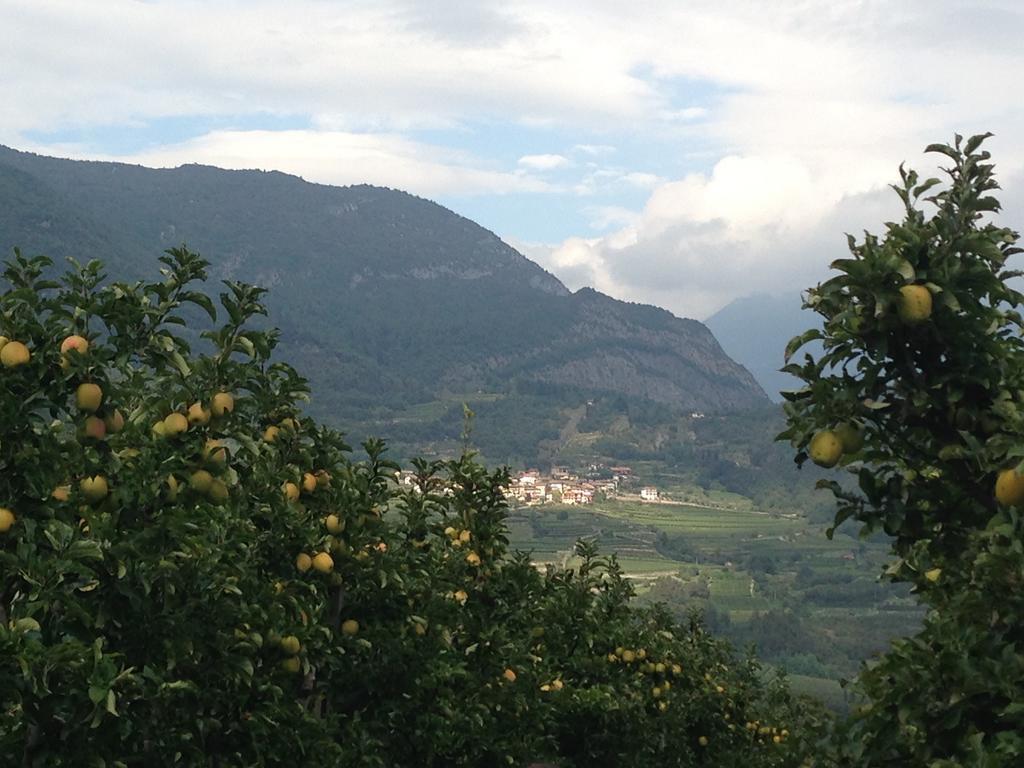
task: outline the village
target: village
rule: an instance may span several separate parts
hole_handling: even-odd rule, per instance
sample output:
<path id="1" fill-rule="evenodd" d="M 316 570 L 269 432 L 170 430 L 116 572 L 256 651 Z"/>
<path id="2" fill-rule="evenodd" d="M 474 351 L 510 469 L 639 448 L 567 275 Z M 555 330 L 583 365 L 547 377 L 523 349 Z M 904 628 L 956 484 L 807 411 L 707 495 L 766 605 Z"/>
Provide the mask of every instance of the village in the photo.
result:
<path id="1" fill-rule="evenodd" d="M 619 496 L 624 485 L 635 485 L 631 468 L 627 466 L 606 467 L 594 464 L 590 466 L 586 475 L 581 477 L 565 467 L 553 466 L 547 475 L 535 469 L 528 469 L 513 476 L 506 490 L 506 497 L 511 504 L 529 506 L 556 503 L 567 505 L 587 505 L 599 500 Z M 660 497 L 658 489 L 651 486 L 640 487 L 639 496 L 642 501 L 658 501 Z"/>
<path id="2" fill-rule="evenodd" d="M 554 465 L 546 475 L 537 469 L 529 469 L 513 474 L 508 485 L 503 489 L 507 500 L 511 506 L 537 506 L 547 504 L 588 505 L 600 500 L 621 497 L 628 494 L 645 502 L 656 502 L 664 499 L 655 486 L 644 486 L 636 489 L 637 484 L 631 467 L 625 466 L 607 467 L 601 464 L 593 464 L 588 467 L 585 475 L 581 476 L 568 468 Z M 396 473 L 396 480 L 400 485 L 415 486 L 415 474 L 409 470 Z"/>

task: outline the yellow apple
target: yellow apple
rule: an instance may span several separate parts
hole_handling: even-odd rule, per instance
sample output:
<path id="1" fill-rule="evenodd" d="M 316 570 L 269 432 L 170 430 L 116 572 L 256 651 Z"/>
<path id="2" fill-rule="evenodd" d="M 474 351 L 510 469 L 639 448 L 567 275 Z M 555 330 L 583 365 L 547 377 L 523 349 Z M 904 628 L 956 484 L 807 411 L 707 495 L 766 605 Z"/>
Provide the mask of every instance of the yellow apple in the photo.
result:
<path id="1" fill-rule="evenodd" d="M 188 420 L 183 414 L 174 412 L 166 416 L 163 422 L 164 426 L 164 432 L 167 436 L 174 437 L 187 431 L 189 424 Z"/>
<path id="2" fill-rule="evenodd" d="M 814 435 L 810 442 L 808 452 L 815 464 L 827 468 L 835 467 L 843 453 L 842 444 L 835 432 L 828 430 L 823 430 Z"/>
<path id="3" fill-rule="evenodd" d="M 79 410 L 95 413 L 99 408 L 102 402 L 103 392 L 99 385 L 87 382 L 79 385 L 76 390 L 76 404 Z"/>
<path id="4" fill-rule="evenodd" d="M 213 396 L 211 403 L 212 416 L 220 417 L 233 411 L 235 403 L 232 395 L 225 392 L 219 392 Z"/>
<path id="5" fill-rule="evenodd" d="M 64 339 L 60 347 L 60 351 L 62 355 L 66 355 L 71 352 L 82 354 L 87 353 L 90 345 L 87 339 L 79 335 L 71 335 Z"/>
<path id="6" fill-rule="evenodd" d="M 0 348 L 0 364 L 7 368 L 14 368 L 29 362 L 31 355 L 26 345 L 17 341 L 9 341 Z"/>
<path id="7" fill-rule="evenodd" d="M 333 560 L 329 554 L 325 552 L 320 552 L 313 557 L 312 562 L 312 566 L 318 573 L 329 573 L 333 570 L 334 566 Z"/>
<path id="8" fill-rule="evenodd" d="M 922 285 L 915 284 L 903 286 L 900 290 L 900 295 L 897 308 L 899 317 L 903 322 L 911 325 L 920 323 L 928 319 L 932 312 L 933 303 L 932 296 L 928 288 Z"/>
<path id="9" fill-rule="evenodd" d="M 291 482 L 285 482 L 282 487 L 285 496 L 288 501 L 298 501 L 300 493 L 298 486 Z"/>
<path id="10" fill-rule="evenodd" d="M 84 430 L 85 436 L 96 440 L 101 440 L 105 438 L 107 430 L 105 422 L 101 419 L 95 416 L 90 416 L 85 419 Z"/>
<path id="11" fill-rule="evenodd" d="M 1024 501 L 1024 476 L 1018 475 L 1015 469 L 1011 468 L 999 472 L 995 486 L 995 497 L 999 503 L 1009 506 L 1020 506 Z"/>
<path id="12" fill-rule="evenodd" d="M 348 619 L 341 623 L 341 630 L 344 635 L 353 636 L 357 634 L 360 628 L 358 621 L 352 619 Z"/>
<path id="13" fill-rule="evenodd" d="M 109 489 L 107 481 L 105 477 L 101 475 L 85 478 L 80 481 L 80 490 L 84 498 L 88 501 L 94 503 L 103 499 L 109 494 Z"/>
<path id="14" fill-rule="evenodd" d="M 191 405 L 188 410 L 187 417 L 190 424 L 198 426 L 204 426 L 208 424 L 211 418 L 211 410 L 203 407 L 202 403 L 196 402 Z"/>
<path id="15" fill-rule="evenodd" d="M 213 482 L 213 478 L 209 471 L 200 469 L 192 473 L 189 482 L 192 489 L 200 493 L 205 494 L 209 492 Z"/>
<path id="16" fill-rule="evenodd" d="M 116 409 L 105 416 L 104 423 L 108 432 L 112 434 L 116 434 L 121 432 L 125 425 L 125 419 L 120 410 Z"/>
<path id="17" fill-rule="evenodd" d="M 224 482 L 219 479 L 214 479 L 211 483 L 208 493 L 209 499 L 214 503 L 220 505 L 226 503 L 229 498 L 229 490 Z"/>

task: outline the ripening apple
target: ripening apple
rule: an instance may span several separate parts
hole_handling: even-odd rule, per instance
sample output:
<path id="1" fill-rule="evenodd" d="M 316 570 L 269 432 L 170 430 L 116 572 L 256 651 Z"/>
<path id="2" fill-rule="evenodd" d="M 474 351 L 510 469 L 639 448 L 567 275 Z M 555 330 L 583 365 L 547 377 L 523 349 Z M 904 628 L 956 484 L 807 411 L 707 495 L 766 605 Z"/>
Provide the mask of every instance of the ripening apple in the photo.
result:
<path id="1" fill-rule="evenodd" d="M 76 404 L 79 410 L 93 413 L 97 411 L 101 405 L 103 394 L 102 390 L 98 384 L 87 382 L 79 385 L 76 390 Z"/>
<path id="2" fill-rule="evenodd" d="M 334 568 L 334 564 L 333 560 L 329 554 L 325 552 L 320 552 L 313 557 L 312 562 L 312 566 L 317 572 L 326 574 L 331 572 Z"/>
<path id="3" fill-rule="evenodd" d="M 105 477 L 101 475 L 85 478 L 80 481 L 80 490 L 84 498 L 88 501 L 94 503 L 102 500 L 108 495 L 109 489 L 107 481 Z"/>
<path id="4" fill-rule="evenodd" d="M 71 352 L 79 354 L 83 354 L 87 353 L 90 345 L 87 339 L 79 335 L 71 335 L 64 339 L 60 347 L 60 351 L 62 355 L 66 355 Z"/>
<path id="5" fill-rule="evenodd" d="M 124 429 L 125 423 L 125 419 L 121 411 L 116 409 L 105 416 L 104 421 L 107 431 L 112 434 L 120 433 Z"/>
<path id="6" fill-rule="evenodd" d="M 903 286 L 900 290 L 897 308 L 899 317 L 904 323 L 912 325 L 923 322 L 931 316 L 933 304 L 931 293 L 925 285 L 914 284 Z"/>
<path id="7" fill-rule="evenodd" d="M 17 341 L 8 341 L 0 350 L 0 363 L 6 368 L 13 368 L 28 363 L 31 357 L 30 352 L 25 344 Z"/>
<path id="8" fill-rule="evenodd" d="M 174 437 L 187 431 L 189 426 L 188 418 L 180 413 L 175 412 L 166 416 L 163 422 L 164 426 L 164 432 L 167 436 Z"/>
<path id="9" fill-rule="evenodd" d="M 188 410 L 187 417 L 190 424 L 198 426 L 204 426 L 208 424 L 211 418 L 211 410 L 204 407 L 201 402 L 196 402 L 191 405 Z"/>
<path id="10" fill-rule="evenodd" d="M 862 449 L 864 442 L 864 436 L 862 431 L 853 423 L 847 422 L 838 425 L 833 431 L 840 441 L 842 452 L 850 455 L 858 453 Z"/>
<path id="11" fill-rule="evenodd" d="M 212 415 L 216 417 L 220 417 L 233 411 L 235 405 L 233 396 L 229 393 L 223 392 L 218 392 L 212 397 L 211 406 Z"/>
<path id="12" fill-rule="evenodd" d="M 360 628 L 359 622 L 353 619 L 348 619 L 341 623 L 341 630 L 344 635 L 349 636 L 353 636 L 357 634 Z"/>
<path id="13" fill-rule="evenodd" d="M 227 452 L 222 441 L 216 439 L 206 440 L 202 452 L 203 459 L 217 466 L 222 467 L 226 465 L 227 461 Z"/>
<path id="14" fill-rule="evenodd" d="M 96 440 L 103 440 L 106 436 L 107 428 L 105 422 L 101 419 L 95 416 L 90 416 L 86 418 L 83 431 L 86 437 Z"/>
<path id="15" fill-rule="evenodd" d="M 204 494 L 208 493 L 213 483 L 213 476 L 206 470 L 201 469 L 192 473 L 189 480 L 190 487 L 197 492 Z"/>
<path id="16" fill-rule="evenodd" d="M 835 467 L 843 453 L 842 444 L 835 432 L 828 430 L 823 430 L 814 435 L 810 442 L 808 452 L 815 464 L 827 468 Z"/>
<path id="17" fill-rule="evenodd" d="M 173 474 L 168 476 L 166 480 L 167 490 L 167 496 L 168 500 L 173 502 L 177 499 L 179 488 L 179 483 L 176 477 Z"/>
<path id="18" fill-rule="evenodd" d="M 1021 506 L 1024 502 L 1024 476 L 1018 474 L 1013 467 L 999 471 L 995 486 L 995 497 L 1000 504 L 1011 506 Z"/>
<path id="19" fill-rule="evenodd" d="M 226 503 L 229 498 L 229 490 L 225 483 L 219 479 L 214 479 L 211 483 L 207 496 L 214 503 L 220 505 Z"/>

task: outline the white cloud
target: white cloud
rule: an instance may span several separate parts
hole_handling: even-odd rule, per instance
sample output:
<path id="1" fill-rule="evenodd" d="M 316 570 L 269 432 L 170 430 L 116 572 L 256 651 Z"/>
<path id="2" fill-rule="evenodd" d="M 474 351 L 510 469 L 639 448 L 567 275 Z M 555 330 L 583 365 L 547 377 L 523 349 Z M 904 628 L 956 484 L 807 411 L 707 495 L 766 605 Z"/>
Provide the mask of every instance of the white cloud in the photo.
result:
<path id="1" fill-rule="evenodd" d="M 535 155 L 524 155 L 518 159 L 518 165 L 535 170 L 547 171 L 565 167 L 569 165 L 570 161 L 565 156 L 558 154 L 537 154 Z"/>
<path id="2" fill-rule="evenodd" d="M 635 225 L 640 219 L 641 213 L 622 206 L 610 205 L 589 206 L 583 211 L 589 216 L 589 224 L 592 229 L 602 231 L 612 227 L 623 227 Z"/>
<path id="3" fill-rule="evenodd" d="M 621 175 L 621 181 L 631 186 L 642 188 L 651 188 L 664 180 L 656 174 L 641 172 L 627 172 Z"/>
<path id="4" fill-rule="evenodd" d="M 464 0 L 426 5 L 415 0 L 328 2 L 321 0 L 183 0 L 173 3 L 134 3 L 117 0 L 0 0 L 0 26 L 6 34 L 0 53 L 0 142 L 26 147 L 30 133 L 74 126 L 143 124 L 164 117 L 242 116 L 262 113 L 308 119 L 306 131 L 218 131 L 126 158 L 163 165 L 195 160 L 231 167 L 276 167 L 332 184 L 369 180 L 426 194 L 560 194 L 579 197 L 575 202 L 602 238 L 571 237 L 559 245 L 528 251 L 572 285 L 588 280 L 602 290 L 698 316 L 747 291 L 802 284 L 842 249 L 841 226 L 878 228 L 891 201 L 884 188 L 903 159 L 921 168 L 923 145 L 962 132 L 995 131 L 991 147 L 1004 180 L 1024 172 L 1024 108 L 1012 97 L 1024 73 L 1024 51 L 1016 37 L 1024 22 L 1024 5 L 1008 0 L 809 3 L 789 0 L 766 7 L 746 0 L 654 0 L 639 7 L 606 0 Z M 545 132 L 562 154 L 526 155 L 510 170 L 486 155 L 481 137 L 487 126 L 500 126 L 493 151 L 506 157 L 508 133 L 525 127 Z M 579 176 L 562 187 L 539 178 L 553 168 L 578 168 Z M 412 131 L 447 131 L 445 143 L 412 140 Z M 475 155 L 453 151 L 461 133 L 474 136 Z M 650 190 L 640 214 L 637 190 Z M 1019 209 L 1007 209 L 1007 220 L 1020 221 Z"/>
<path id="5" fill-rule="evenodd" d="M 371 182 L 426 196 L 437 196 L 451 193 L 470 194 L 546 193 L 553 190 L 548 184 L 527 174 L 488 170 L 475 165 L 471 157 L 396 136 L 324 131 L 292 130 L 288 131 L 216 131 L 183 143 L 123 156 L 100 158 L 132 162 L 154 167 L 173 167 L 186 163 L 209 164 L 231 169 L 272 169 L 293 173 L 311 181 L 341 185 Z M 74 157 L 83 154 L 67 146 L 64 155 Z"/>
<path id="6" fill-rule="evenodd" d="M 527 253 L 562 279 L 571 290 L 587 285 L 627 300 L 658 304 L 683 317 L 705 318 L 736 297 L 758 292 L 778 292 L 804 288 L 819 279 L 830 261 L 845 253 L 845 231 L 857 233 L 865 227 L 878 230 L 878 224 L 899 214 L 899 202 L 890 189 L 878 189 L 840 200 L 824 217 L 807 220 L 807 226 L 791 229 L 766 221 L 754 221 L 739 227 L 724 219 L 679 216 L 668 221 L 648 208 L 637 221 L 601 238 L 569 238 L 558 246 L 532 247 Z"/>
<path id="7" fill-rule="evenodd" d="M 283 4 L 266 0 L 211 2 L 140 3 L 104 0 L 82 3 L 71 0 L 0 0 L 0 23 L 6 42 L 0 52 L 0 99 L 6 105 L 0 118 L 0 137 L 9 138 L 23 131 L 69 124 L 118 124 L 135 118 L 174 115 L 232 115 L 249 112 L 324 116 L 343 127 L 400 126 L 426 121 L 457 122 L 472 119 L 573 122 L 637 120 L 663 100 L 655 87 L 631 71 L 631 53 L 597 45 L 576 27 L 575 13 L 552 12 L 543 5 L 516 4 L 507 8 L 481 0 L 467 22 L 463 9 L 438 7 L 423 15 L 416 4 L 355 2 L 343 4 L 304 0 Z M 479 31 L 500 24 L 501 30 L 490 36 Z"/>
<path id="8" fill-rule="evenodd" d="M 578 144 L 573 147 L 573 151 L 591 156 L 607 155 L 616 152 L 615 147 L 608 145 L 586 144 Z"/>
<path id="9" fill-rule="evenodd" d="M 705 117 L 709 114 L 709 110 L 704 107 L 689 107 L 681 109 L 676 109 L 664 110 L 660 113 L 660 117 L 667 122 L 688 122 L 697 120 Z"/>
<path id="10" fill-rule="evenodd" d="M 599 193 L 608 194 L 624 188 L 639 189 L 650 189 L 665 180 L 652 173 L 625 170 L 620 168 L 602 166 L 597 163 L 587 163 L 588 172 L 577 182 L 573 185 L 572 190 L 578 196 L 592 196 Z"/>

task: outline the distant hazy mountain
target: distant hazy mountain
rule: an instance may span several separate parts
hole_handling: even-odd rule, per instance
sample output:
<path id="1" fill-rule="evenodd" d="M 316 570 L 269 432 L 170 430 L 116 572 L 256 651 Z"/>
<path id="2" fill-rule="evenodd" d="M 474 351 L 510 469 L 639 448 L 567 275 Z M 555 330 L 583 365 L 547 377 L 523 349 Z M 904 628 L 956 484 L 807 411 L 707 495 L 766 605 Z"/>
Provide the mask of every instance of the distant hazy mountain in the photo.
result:
<path id="1" fill-rule="evenodd" d="M 778 295 L 758 294 L 735 300 L 705 321 L 728 355 L 748 369 L 771 398 L 780 401 L 779 391 L 798 388 L 800 381 L 789 375 L 778 372 L 784 363 L 785 346 L 791 338 L 819 324 L 819 317 L 812 312 L 801 309 L 802 303 L 799 292 L 795 290 L 792 294 Z"/>
<path id="2" fill-rule="evenodd" d="M 748 371 L 727 357 L 707 327 L 656 308 L 621 302 L 588 289 L 570 293 L 556 278 L 476 224 L 436 204 L 399 191 L 363 185 L 343 188 L 313 184 L 279 172 L 231 171 L 193 165 L 165 171 L 105 162 L 83 162 L 43 157 L 0 147 L 0 252 L 18 246 L 29 253 L 104 259 L 111 277 L 132 278 L 154 275 L 159 252 L 184 242 L 212 262 L 212 278 L 238 279 L 268 287 L 271 321 L 283 331 L 282 355 L 312 379 L 317 414 L 339 424 L 366 423 L 387 433 L 397 413 L 416 403 L 445 402 L 460 393 L 522 394 L 551 400 L 551 408 L 606 394 L 662 404 L 674 410 L 729 411 L 765 403 L 765 395 Z"/>

